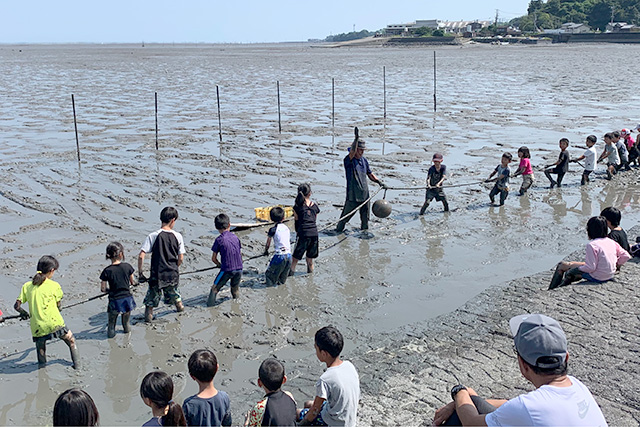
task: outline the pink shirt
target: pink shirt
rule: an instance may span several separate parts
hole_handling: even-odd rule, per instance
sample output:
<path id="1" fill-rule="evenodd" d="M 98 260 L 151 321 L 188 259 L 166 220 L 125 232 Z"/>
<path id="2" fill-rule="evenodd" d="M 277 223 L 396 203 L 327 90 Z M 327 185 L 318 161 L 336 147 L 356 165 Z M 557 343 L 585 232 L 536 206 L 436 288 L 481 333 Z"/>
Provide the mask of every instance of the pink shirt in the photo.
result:
<path id="1" fill-rule="evenodd" d="M 625 134 L 624 139 L 626 143 L 628 148 L 631 148 L 635 143 L 635 141 L 631 135 L 626 135 Z"/>
<path id="2" fill-rule="evenodd" d="M 529 158 L 525 158 L 523 157 L 520 162 L 519 167 L 519 169 L 523 170 L 522 175 L 529 175 L 533 174 L 531 163 Z"/>
<path id="3" fill-rule="evenodd" d="M 580 270 L 591 275 L 595 280 L 604 281 L 612 279 L 616 271 L 616 267 L 622 265 L 631 258 L 630 254 L 626 251 L 615 241 L 607 237 L 590 240 L 586 247 L 586 252 L 585 265 L 579 267 Z"/>

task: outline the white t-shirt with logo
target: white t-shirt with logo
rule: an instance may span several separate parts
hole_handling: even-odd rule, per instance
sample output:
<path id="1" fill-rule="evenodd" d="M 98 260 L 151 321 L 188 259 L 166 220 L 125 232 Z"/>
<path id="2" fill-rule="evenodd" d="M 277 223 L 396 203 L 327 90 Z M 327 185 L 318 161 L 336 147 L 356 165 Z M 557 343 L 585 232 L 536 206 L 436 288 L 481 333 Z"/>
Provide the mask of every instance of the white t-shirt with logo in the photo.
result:
<path id="1" fill-rule="evenodd" d="M 502 405 L 495 411 L 486 415 L 485 420 L 488 426 L 558 426 L 571 427 L 576 426 L 603 427 L 607 426 L 606 420 L 592 395 L 586 386 L 575 378 L 568 376 L 573 385 L 569 387 L 560 387 L 544 385 L 533 391 L 510 400 Z"/>

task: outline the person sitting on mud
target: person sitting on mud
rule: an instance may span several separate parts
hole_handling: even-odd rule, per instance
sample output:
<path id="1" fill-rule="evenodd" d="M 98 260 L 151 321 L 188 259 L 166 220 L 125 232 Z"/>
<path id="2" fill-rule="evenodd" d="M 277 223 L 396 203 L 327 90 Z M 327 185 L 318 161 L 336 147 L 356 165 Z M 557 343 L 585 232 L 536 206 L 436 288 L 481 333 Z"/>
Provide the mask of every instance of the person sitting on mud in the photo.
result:
<path id="1" fill-rule="evenodd" d="M 626 233 L 620 225 L 621 219 L 621 214 L 620 210 L 614 207 L 607 207 L 601 211 L 600 215 L 606 219 L 608 229 L 611 230 L 608 235 L 609 238 L 615 241 L 626 251 L 630 253 L 630 246 L 628 242 L 628 238 Z"/>
<path id="2" fill-rule="evenodd" d="M 500 206 L 503 206 L 509 192 L 509 185 L 510 170 L 508 166 L 512 159 L 512 155 L 509 153 L 503 153 L 501 160 L 501 164 L 496 167 L 485 182 L 495 181 L 496 182 L 489 194 L 490 201 L 492 205 L 495 204 L 495 196 L 500 194 Z M 496 178 L 491 178 L 497 174 Z"/>
<path id="3" fill-rule="evenodd" d="M 183 261 L 185 249 L 182 235 L 173 229 L 178 218 L 178 211 L 173 207 L 164 207 L 160 215 L 161 223 L 161 229 L 149 234 L 142 246 L 138 258 L 138 273 L 140 282 L 149 281 L 149 287 L 144 300 L 145 308 L 145 322 L 151 322 L 153 318 L 153 309 L 159 305 L 161 295 L 163 295 L 165 304 L 174 304 L 178 312 L 182 312 L 184 308 L 179 290 L 179 267 Z M 152 254 L 151 260 L 150 277 L 146 278 L 143 273 L 143 265 L 146 252 Z"/>
<path id="4" fill-rule="evenodd" d="M 602 161 L 603 159 L 607 158 L 607 175 L 606 179 L 611 180 L 613 176 L 617 173 L 620 165 L 620 159 L 618 151 L 613 143 L 613 135 L 610 133 L 606 133 L 604 136 L 605 148 L 598 160 L 598 162 Z"/>
<path id="5" fill-rule="evenodd" d="M 443 155 L 439 153 L 435 153 L 432 158 L 433 164 L 429 169 L 427 175 L 427 188 L 424 203 L 420 210 L 420 215 L 424 215 L 424 214 L 430 203 L 435 198 L 436 201 L 441 201 L 445 212 L 449 212 L 449 207 L 442 185 L 446 177 L 446 166 L 442 164 L 443 159 Z"/>
<path id="6" fill-rule="evenodd" d="M 30 319 L 31 331 L 36 348 L 38 367 L 44 367 L 46 363 L 46 341 L 56 338 L 62 339 L 69 347 L 74 368 L 79 370 L 80 362 L 75 339 L 72 332 L 67 328 L 59 310 L 60 302 L 63 296 L 63 292 L 59 283 L 51 280 L 55 272 L 59 267 L 58 261 L 52 256 L 45 255 L 39 259 L 37 266 L 37 272 L 31 280 L 22 286 L 21 292 L 14 305 L 15 310 L 19 312 L 22 319 Z M 24 302 L 28 304 L 30 313 L 21 307 Z"/>
<path id="7" fill-rule="evenodd" d="M 111 265 L 105 268 L 100 275 L 101 284 L 100 286 L 101 292 L 108 292 L 108 304 L 107 311 L 108 317 L 107 334 L 108 338 L 113 338 L 117 332 L 115 331 L 118 315 L 122 313 L 121 318 L 123 329 L 125 333 L 130 333 L 130 319 L 131 311 L 136 308 L 136 304 L 133 298 L 130 287 L 134 282 L 133 274 L 134 270 L 130 264 L 123 262 L 124 258 L 124 248 L 122 244 L 118 242 L 111 242 L 106 249 L 106 259 L 111 260 Z"/>
<path id="8" fill-rule="evenodd" d="M 589 218 L 587 225 L 587 233 L 590 240 L 587 244 L 585 262 L 571 262 L 561 261 L 557 266 L 549 286 L 549 290 L 568 285 L 583 279 L 595 283 L 603 283 L 612 279 L 618 268 L 631 258 L 630 254 L 615 241 L 608 237 L 607 220 L 601 216 Z"/>
<path id="9" fill-rule="evenodd" d="M 341 215 L 342 220 L 337 223 L 336 230 L 339 233 L 344 231 L 345 226 L 355 214 L 355 209 L 369 199 L 369 191 L 367 178 L 383 187 L 383 183 L 372 173 L 367 160 L 364 156 L 366 145 L 365 141 L 359 137 L 358 130 L 356 126 L 354 140 L 347 155 L 343 161 L 347 186 L 346 189 L 346 200 Z M 361 223 L 361 230 L 368 230 L 368 226 L 370 206 L 369 201 L 359 208 Z"/>
<path id="10" fill-rule="evenodd" d="M 546 168 L 544 171 L 545 176 L 549 179 L 550 183 L 550 188 L 554 188 L 556 185 L 561 188 L 563 178 L 568 171 L 569 155 L 567 151 L 569 144 L 569 140 L 566 138 L 561 138 L 559 141 L 559 146 L 561 150 L 557 161 L 552 165 Z M 557 174 L 557 180 L 553 180 L 550 174 Z"/>
<path id="11" fill-rule="evenodd" d="M 232 298 L 239 298 L 239 286 L 241 281 L 243 269 L 241 250 L 241 243 L 238 237 L 230 231 L 230 218 L 223 213 L 216 216 L 214 220 L 215 229 L 221 234 L 215 240 L 212 249 L 212 261 L 221 269 L 216 277 L 210 291 L 207 301 L 207 306 L 211 307 L 215 305 L 217 295 L 224 285 L 230 280 Z M 217 260 L 220 253 L 221 261 Z"/>
<path id="12" fill-rule="evenodd" d="M 574 377 L 567 375 L 569 355 L 566 336 L 557 321 L 547 316 L 539 314 L 526 314 L 511 318 L 509 322 L 510 330 L 514 338 L 514 346 L 520 371 L 523 377 L 535 386 L 535 390 L 509 400 L 485 400 L 479 397 L 475 391 L 462 385 L 456 385 L 451 389 L 452 402 L 436 411 L 433 425 L 492 426 L 608 426 L 598 405 L 588 388 Z"/>

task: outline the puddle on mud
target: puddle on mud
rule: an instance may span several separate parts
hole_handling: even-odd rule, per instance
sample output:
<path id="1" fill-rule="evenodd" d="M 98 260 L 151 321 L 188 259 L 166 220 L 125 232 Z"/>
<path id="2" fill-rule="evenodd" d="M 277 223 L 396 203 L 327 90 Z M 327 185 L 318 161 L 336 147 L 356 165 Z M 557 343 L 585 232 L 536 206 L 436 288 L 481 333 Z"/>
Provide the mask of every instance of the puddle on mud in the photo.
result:
<path id="1" fill-rule="evenodd" d="M 8 47 L 0 48 L 0 82 L 6 91 L 0 111 L 0 129 L 7 138 L 0 148 L 2 226 L 0 232 L 4 286 L 0 306 L 8 314 L 22 283 L 29 279 L 39 256 L 52 252 L 62 265 L 55 277 L 63 286 L 66 305 L 99 293 L 98 273 L 107 265 L 102 252 L 110 240 L 122 241 L 132 264 L 143 238 L 158 226 L 158 213 L 164 205 L 174 204 L 181 214 L 176 229 L 184 234 L 187 251 L 183 272 L 209 267 L 213 217 L 223 210 L 236 222 L 252 222 L 254 207 L 293 202 L 298 182 L 309 182 L 320 209 L 319 228 L 330 225 L 339 217 L 344 195 L 342 160 L 357 124 L 370 145 L 367 155 L 373 171 L 392 187 L 422 186 L 433 152 L 441 151 L 450 170 L 450 185 L 483 180 L 499 162 L 501 153 L 528 144 L 536 167 L 555 161 L 560 136 L 582 145 L 586 135 L 634 125 L 637 100 L 628 91 L 628 82 L 635 81 L 632 69 L 589 69 L 575 66 L 587 61 L 608 67 L 622 54 L 633 57 L 637 46 L 476 47 L 439 49 L 438 115 L 432 112 L 430 76 L 432 49 L 368 49 L 330 50 L 280 45 L 213 47 L 31 46 L 18 56 Z M 178 402 L 197 391 L 186 373 L 186 361 L 192 350 L 207 346 L 215 350 L 221 366 L 216 384 L 231 395 L 235 421 L 261 396 L 254 382 L 261 359 L 274 354 L 287 364 L 290 388 L 301 402 L 310 395 L 322 368 L 313 354 L 312 335 L 318 327 L 333 322 L 346 335 L 346 355 L 375 344 L 370 337 L 449 312 L 492 285 L 550 268 L 559 258 L 585 244 L 584 221 L 607 205 L 622 209 L 624 227 L 640 222 L 638 185 L 621 186 L 599 179 L 586 189 L 579 187 L 579 168 L 573 165 L 562 189 L 547 190 L 544 175 L 536 169 L 536 185 L 525 198 L 514 196 L 521 182 L 515 178 L 505 207 L 488 207 L 488 185 L 476 185 L 446 189 L 452 212 L 445 215 L 435 200 L 423 218 L 416 216 L 425 194 L 421 191 L 388 191 L 394 212 L 387 220 L 373 219 L 369 236 L 358 232 L 358 219 L 351 220 L 345 236 L 320 236 L 321 255 L 313 275 L 304 274 L 304 262 L 284 287 L 266 288 L 260 277 L 268 258 L 246 262 L 241 301 L 231 301 L 226 288 L 217 307 L 205 308 L 204 299 L 216 272 L 185 274 L 180 280 L 187 311 L 178 316 L 168 307 L 160 307 L 156 324 L 145 326 L 136 310 L 132 335 L 106 340 L 105 300 L 93 301 L 62 313 L 68 326 L 77 336 L 85 368 L 76 374 L 70 367 L 66 345 L 56 342 L 48 346 L 50 366 L 38 372 L 27 324 L 12 322 L 0 325 L 2 390 L 13 390 L 0 407 L 0 424 L 44 424 L 58 393 L 72 386 L 83 386 L 96 399 L 103 425 L 143 423 L 150 417 L 137 392 L 141 378 L 153 368 L 174 374 Z M 246 258 L 262 252 L 266 229 L 239 232 Z M 76 93 L 82 161 L 78 170 L 69 93 Z M 155 153 L 153 91 L 159 90 L 160 151 Z M 275 80 L 281 84 L 283 134 L 278 136 Z M 220 85 L 223 142 L 218 141 L 215 83 Z M 336 137 L 331 127 L 331 76 L 336 77 Z M 387 121 L 382 119 L 382 64 L 387 66 Z M 145 287 L 135 288 L 137 305 L 142 306 Z M 625 99 L 624 103 L 603 105 L 604 93 L 610 99 Z"/>

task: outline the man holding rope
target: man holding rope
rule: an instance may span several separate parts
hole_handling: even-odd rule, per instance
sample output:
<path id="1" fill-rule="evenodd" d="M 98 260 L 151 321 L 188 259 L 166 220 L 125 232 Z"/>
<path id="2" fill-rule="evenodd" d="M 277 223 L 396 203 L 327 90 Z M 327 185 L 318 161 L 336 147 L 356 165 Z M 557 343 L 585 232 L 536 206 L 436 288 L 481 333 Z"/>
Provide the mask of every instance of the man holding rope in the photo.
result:
<path id="1" fill-rule="evenodd" d="M 370 198 L 367 178 L 384 188 L 384 184 L 371 172 L 367 159 L 363 156 L 366 146 L 365 140 L 359 138 L 358 129 L 356 126 L 355 131 L 355 137 L 348 154 L 344 159 L 344 164 L 347 187 L 346 190 L 346 198 L 343 210 L 341 214 L 341 220 L 337 223 L 336 231 L 339 233 L 343 231 L 347 222 L 351 219 L 360 205 L 362 205 L 359 209 L 361 221 L 361 230 L 368 230 L 368 226 L 370 206 L 369 199 Z"/>

